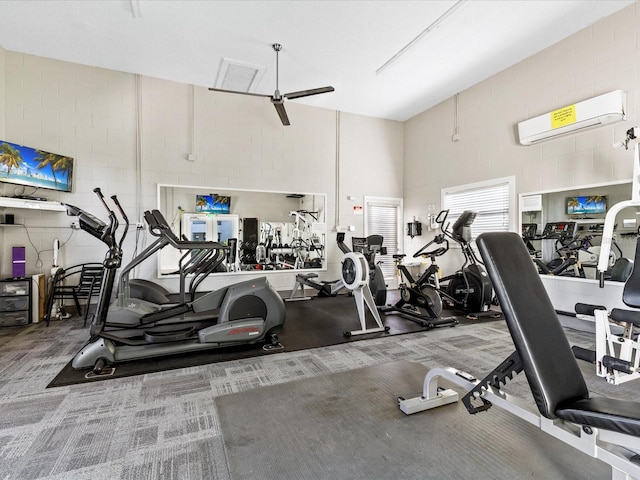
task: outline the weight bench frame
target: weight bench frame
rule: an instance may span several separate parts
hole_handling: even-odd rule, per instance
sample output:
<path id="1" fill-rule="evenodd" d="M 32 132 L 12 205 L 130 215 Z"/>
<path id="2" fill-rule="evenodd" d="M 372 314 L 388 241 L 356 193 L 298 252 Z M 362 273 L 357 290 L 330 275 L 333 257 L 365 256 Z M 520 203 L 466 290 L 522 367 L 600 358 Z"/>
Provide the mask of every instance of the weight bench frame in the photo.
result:
<path id="1" fill-rule="evenodd" d="M 638 339 L 638 333 L 640 326 L 640 311 L 635 310 L 615 309 L 609 311 L 602 306 L 577 303 L 575 307 L 576 317 L 594 322 L 596 331 L 595 335 L 596 341 L 594 350 L 583 349 L 577 346 L 572 347 L 577 358 L 595 363 L 597 375 L 604 378 L 609 384 L 618 385 L 640 378 L 640 343 Z"/>
<path id="2" fill-rule="evenodd" d="M 480 235 L 477 244 L 499 299 L 516 350 L 481 381 L 462 371 L 450 368 L 431 369 L 425 377 L 422 395 L 414 398 L 398 398 L 399 406 L 406 415 L 456 402 L 460 397 L 454 390 L 439 388 L 439 379 L 443 378 L 468 390 L 462 402 L 471 414 L 487 411 L 494 404 L 518 416 L 545 432 L 590 456 L 606 462 L 612 469 L 612 480 L 640 480 L 640 463 L 637 459 L 640 451 L 640 403 L 600 397 L 591 398 L 576 360 L 552 305 L 521 237 L 511 232 L 493 232 Z M 526 374 L 538 411 L 526 402 L 502 391 L 501 387 L 523 370 Z"/>

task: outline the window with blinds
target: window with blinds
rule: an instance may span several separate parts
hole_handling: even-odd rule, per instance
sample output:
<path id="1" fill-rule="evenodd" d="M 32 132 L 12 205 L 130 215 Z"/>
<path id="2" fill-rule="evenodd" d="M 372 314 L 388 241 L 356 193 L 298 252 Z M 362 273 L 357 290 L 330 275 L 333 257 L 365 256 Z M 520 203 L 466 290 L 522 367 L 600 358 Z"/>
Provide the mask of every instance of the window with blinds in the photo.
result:
<path id="1" fill-rule="evenodd" d="M 398 253 L 399 249 L 399 236 L 402 230 L 401 220 L 402 216 L 401 208 L 402 204 L 401 199 L 369 199 L 365 198 L 366 212 L 366 227 L 365 232 L 367 236 L 375 234 L 382 235 L 384 239 L 383 245 L 387 250 L 387 255 L 378 255 L 375 260 L 382 262 L 380 266 L 385 278 L 395 278 L 396 274 L 395 264 L 392 255 Z"/>
<path id="2" fill-rule="evenodd" d="M 477 215 L 471 227 L 473 239 L 483 232 L 496 231 L 508 231 L 510 227 L 511 201 L 513 194 L 513 177 L 495 180 L 494 182 L 485 182 L 481 185 L 474 185 L 462 186 L 449 189 L 443 189 L 443 208 L 450 211 L 446 222 L 453 224 L 462 212 L 469 210 L 475 211 Z"/>

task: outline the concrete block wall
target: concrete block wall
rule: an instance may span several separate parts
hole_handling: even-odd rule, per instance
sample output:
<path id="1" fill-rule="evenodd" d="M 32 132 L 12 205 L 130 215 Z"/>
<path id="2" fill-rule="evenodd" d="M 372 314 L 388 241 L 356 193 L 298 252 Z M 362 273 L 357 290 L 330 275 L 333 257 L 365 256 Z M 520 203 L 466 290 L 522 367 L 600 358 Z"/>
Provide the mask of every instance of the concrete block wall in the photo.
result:
<path id="1" fill-rule="evenodd" d="M 38 192 L 52 200 L 74 204 L 107 219 L 92 188 L 100 187 L 107 196 L 117 194 L 133 223 L 142 221 L 142 211 L 158 207 L 157 184 L 170 184 L 249 189 L 289 192 L 321 193 L 327 195 L 328 271 L 320 274 L 323 279 L 338 278 L 341 255 L 333 242 L 336 206 L 347 209 L 336 195 L 337 187 L 357 195 L 402 196 L 402 123 L 351 115 L 338 133 L 338 112 L 288 102 L 286 106 L 292 125 L 283 128 L 272 105 L 267 99 L 211 92 L 205 88 L 58 61 L 9 51 L 0 51 L 0 132 L 3 140 L 75 157 L 74 193 L 61 193 L 42 190 Z M 86 233 L 68 228 L 74 219 L 62 213 L 6 208 L 16 215 L 16 221 L 27 227 L 0 228 L 0 277 L 11 276 L 11 246 L 27 246 L 27 270 L 29 274 L 48 273 L 52 263 L 52 242 L 57 237 L 64 245 L 60 254 L 60 265 L 103 260 L 106 248 Z M 287 289 L 293 285 L 293 273 L 272 275 L 276 288 Z M 157 263 L 151 261 L 138 268 L 137 275 L 155 280 Z M 235 281 L 232 277 L 220 276 L 206 281 L 202 288 L 217 288 Z M 125 261 L 129 260 L 135 248 L 135 236 L 131 231 L 125 246 Z M 367 172 L 374 178 L 379 171 L 394 181 L 371 184 Z M 337 154 L 343 150 L 350 152 L 341 163 L 341 178 L 337 178 Z M 0 195 L 14 195 L 14 186 L 0 184 Z M 363 229 L 361 217 L 352 220 L 360 233 Z M 177 280 L 161 281 L 169 288 L 177 288 Z M 342 178 L 353 174 L 352 162 L 361 174 L 353 178 Z M 187 160 L 189 154 L 195 155 L 195 161 Z"/>
<path id="2" fill-rule="evenodd" d="M 624 139 L 626 130 L 639 124 L 640 89 L 638 85 L 640 50 L 637 45 L 640 29 L 640 12 L 636 3 L 482 82 L 458 94 L 459 142 L 451 141 L 454 125 L 455 99 L 451 98 L 405 122 L 404 127 L 404 191 L 405 221 L 415 216 L 423 220 L 429 213 L 427 206 L 434 203 L 440 209 L 442 188 L 468 184 L 513 175 L 516 179 L 516 194 L 535 192 L 632 179 L 632 150 L 613 148 L 613 144 Z M 617 89 L 627 91 L 627 121 L 606 126 L 526 147 L 519 144 L 517 134 L 517 122 Z M 416 251 L 424 242 L 424 236 L 412 240 L 405 237 L 407 252 Z M 452 260 L 445 268 L 454 269 L 457 264 Z"/>

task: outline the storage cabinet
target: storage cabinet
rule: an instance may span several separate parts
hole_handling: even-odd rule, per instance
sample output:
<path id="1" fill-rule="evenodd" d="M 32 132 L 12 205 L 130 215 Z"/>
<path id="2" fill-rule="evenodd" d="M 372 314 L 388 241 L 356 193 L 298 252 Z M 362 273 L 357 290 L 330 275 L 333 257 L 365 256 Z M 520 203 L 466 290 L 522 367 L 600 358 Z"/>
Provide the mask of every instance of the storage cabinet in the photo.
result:
<path id="1" fill-rule="evenodd" d="M 7 326 L 26 325 L 31 323 L 31 283 L 30 279 L 9 279 L 5 280 L 0 280 L 0 326 Z"/>

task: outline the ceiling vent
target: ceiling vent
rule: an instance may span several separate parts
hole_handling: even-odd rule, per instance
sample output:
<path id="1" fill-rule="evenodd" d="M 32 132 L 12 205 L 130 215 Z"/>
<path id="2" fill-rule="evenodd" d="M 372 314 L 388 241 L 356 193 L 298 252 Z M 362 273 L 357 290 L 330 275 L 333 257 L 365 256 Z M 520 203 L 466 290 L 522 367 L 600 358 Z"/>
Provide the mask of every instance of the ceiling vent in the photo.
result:
<path id="1" fill-rule="evenodd" d="M 215 85 L 217 88 L 245 92 L 250 92 L 256 87 L 265 71 L 264 67 L 259 66 L 226 58 L 223 58 L 221 62 Z"/>

